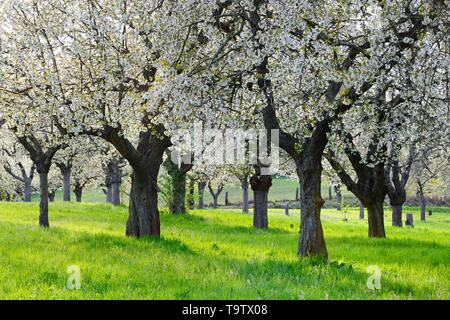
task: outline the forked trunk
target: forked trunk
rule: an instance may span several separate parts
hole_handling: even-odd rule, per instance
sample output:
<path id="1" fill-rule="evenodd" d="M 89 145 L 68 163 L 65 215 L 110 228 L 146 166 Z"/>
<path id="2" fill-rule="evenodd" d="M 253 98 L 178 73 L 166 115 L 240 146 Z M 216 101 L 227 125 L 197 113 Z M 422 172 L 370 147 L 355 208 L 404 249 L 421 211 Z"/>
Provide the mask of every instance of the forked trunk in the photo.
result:
<path id="1" fill-rule="evenodd" d="M 83 201 L 82 200 L 83 187 L 82 187 L 81 183 L 77 180 L 75 181 L 74 192 L 76 197 L 76 201 L 79 202 Z"/>
<path id="2" fill-rule="evenodd" d="M 42 227 L 49 227 L 49 219 L 48 215 L 49 205 L 48 179 L 48 172 L 41 172 L 39 173 L 40 185 L 40 206 L 39 225 Z"/>
<path id="3" fill-rule="evenodd" d="M 366 204 L 368 211 L 368 221 L 369 229 L 368 231 L 369 237 L 385 237 L 384 220 L 384 216 L 383 201 L 382 199 L 369 203 Z"/>
<path id="4" fill-rule="evenodd" d="M 402 206 L 401 204 L 399 205 L 391 205 L 392 209 L 392 225 L 397 227 L 401 227 L 403 226 L 402 221 Z"/>
<path id="5" fill-rule="evenodd" d="M 254 194 L 253 226 L 256 228 L 268 228 L 268 216 L 267 212 L 268 204 L 268 196 L 269 190 L 272 184 L 272 180 L 271 176 L 267 175 L 253 175 L 250 180 L 250 184 Z"/>
<path id="6" fill-rule="evenodd" d="M 82 195 L 83 191 L 82 190 L 78 190 L 75 192 L 76 198 L 76 202 L 81 203 L 82 201 Z"/>
<path id="7" fill-rule="evenodd" d="M 301 216 L 300 235 L 298 243 L 298 255 L 303 256 L 318 256 L 326 258 L 328 256 L 320 218 L 320 212 L 324 202 L 321 196 L 321 172 L 322 168 L 319 160 L 314 167 L 309 167 L 303 166 L 297 169 L 300 179 L 300 190 Z"/>
<path id="8" fill-rule="evenodd" d="M 146 170 L 137 170 L 133 169 L 132 181 L 129 206 L 129 215 L 126 228 L 126 235 L 128 236 L 141 237 L 149 235 L 159 237 L 160 235 L 160 220 L 158 208 L 158 198 L 156 180 L 152 174 Z"/>
<path id="9" fill-rule="evenodd" d="M 218 200 L 219 194 L 212 194 L 213 200 L 213 207 L 215 210 L 218 206 Z"/>
<path id="10" fill-rule="evenodd" d="M 32 198 L 32 183 L 31 179 L 27 178 L 24 182 L 24 202 L 31 202 Z"/>

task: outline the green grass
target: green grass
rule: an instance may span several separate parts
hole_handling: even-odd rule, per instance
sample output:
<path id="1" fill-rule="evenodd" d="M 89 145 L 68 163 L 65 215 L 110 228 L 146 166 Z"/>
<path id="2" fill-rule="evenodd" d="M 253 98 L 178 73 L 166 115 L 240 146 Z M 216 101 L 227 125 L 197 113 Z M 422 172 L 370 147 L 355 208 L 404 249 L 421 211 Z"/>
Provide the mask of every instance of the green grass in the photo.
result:
<path id="1" fill-rule="evenodd" d="M 388 237 L 384 239 L 368 239 L 367 234 L 367 221 L 361 222 L 357 219 L 357 210 L 351 210 L 348 222 L 342 221 L 342 214 L 332 210 L 323 210 L 323 223 L 330 263 L 312 259 L 299 259 L 296 255 L 299 224 L 298 209 L 289 217 L 284 216 L 281 210 L 270 210 L 269 230 L 256 230 L 251 227 L 253 217 L 231 210 L 197 210 L 186 216 L 174 216 L 163 213 L 161 218 L 162 239 L 134 239 L 124 237 L 124 228 L 127 216 L 126 207 L 114 207 L 104 204 L 85 203 L 81 204 L 57 202 L 51 205 L 49 230 L 37 227 L 37 203 L 0 203 L 0 299 L 411 299 L 450 299 L 450 209 L 434 208 L 433 215 L 421 223 L 416 208 L 406 208 L 406 212 L 414 212 L 415 228 L 386 228 Z M 81 290 L 66 290 L 67 268 L 70 264 L 81 267 Z M 366 284 L 368 276 L 366 270 L 369 265 L 377 265 L 382 271 L 381 290 L 369 290 Z M 391 214 L 386 210 L 386 226 Z"/>

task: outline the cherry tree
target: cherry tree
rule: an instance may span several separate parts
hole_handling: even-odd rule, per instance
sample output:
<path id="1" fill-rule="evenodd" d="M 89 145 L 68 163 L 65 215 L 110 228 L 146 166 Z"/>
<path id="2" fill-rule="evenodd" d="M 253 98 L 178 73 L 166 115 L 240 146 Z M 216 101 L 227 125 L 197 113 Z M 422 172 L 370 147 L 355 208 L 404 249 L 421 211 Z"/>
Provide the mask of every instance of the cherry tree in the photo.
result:
<path id="1" fill-rule="evenodd" d="M 23 200 L 25 202 L 30 202 L 32 197 L 33 185 L 33 181 L 36 169 L 35 165 L 30 159 L 28 154 L 7 129 L 0 130 L 2 138 L 1 137 L 2 146 L 0 159 L 5 173 L 22 184 Z"/>
<path id="2" fill-rule="evenodd" d="M 346 3 L 327 1 L 319 3 L 291 1 L 279 2 L 257 0 L 242 2 L 222 1 L 209 6 L 209 12 L 203 22 L 195 25 L 202 30 L 203 40 L 207 45 L 199 51 L 198 63 L 192 63 L 190 74 L 198 77 L 190 83 L 200 82 L 198 96 L 211 105 L 216 104 L 243 115 L 261 114 L 266 129 L 280 129 L 280 145 L 292 158 L 296 165 L 301 191 L 301 223 L 298 252 L 302 256 L 313 255 L 327 257 L 327 252 L 320 219 L 320 211 L 324 202 L 320 194 L 322 166 L 321 161 L 335 122 L 347 112 L 382 89 L 387 76 L 397 65 L 405 62 L 404 56 L 408 56 L 410 50 L 418 45 L 423 34 L 431 30 L 442 32 L 445 15 L 445 6 L 436 2 L 430 3 L 424 1 L 372 2 L 368 5 L 361 1 Z M 373 236 L 385 236 L 379 209 L 369 220 Z M 242 99 L 255 103 L 241 105 Z M 177 81 L 172 81 L 172 88 L 177 87 Z"/>

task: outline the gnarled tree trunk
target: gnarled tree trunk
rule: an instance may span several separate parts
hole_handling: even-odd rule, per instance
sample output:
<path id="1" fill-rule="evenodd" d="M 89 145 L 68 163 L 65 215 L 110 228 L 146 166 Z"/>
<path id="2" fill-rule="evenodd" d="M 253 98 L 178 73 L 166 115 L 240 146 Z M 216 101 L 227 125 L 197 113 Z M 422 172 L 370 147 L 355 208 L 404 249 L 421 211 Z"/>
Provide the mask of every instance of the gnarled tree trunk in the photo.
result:
<path id="1" fill-rule="evenodd" d="M 269 190 L 272 185 L 272 177 L 268 175 L 260 175 L 257 169 L 257 173 L 250 178 L 250 184 L 254 194 L 253 224 L 254 228 L 268 228 L 268 216 L 267 212 L 268 206 L 268 196 Z"/>
<path id="2" fill-rule="evenodd" d="M 324 201 L 321 196 L 321 173 L 322 169 L 320 161 L 316 162 L 311 160 L 303 162 L 300 166 L 297 166 L 297 171 L 300 177 L 301 222 L 300 231 L 300 235 L 298 243 L 298 254 L 301 256 L 308 256 L 312 255 L 327 258 L 328 255 L 325 242 L 320 218 L 320 214 Z"/>
<path id="3" fill-rule="evenodd" d="M 379 200 L 375 202 L 366 202 L 366 206 L 368 210 L 369 237 L 385 237 L 384 221 L 384 217 L 383 200 Z"/>
<path id="4" fill-rule="evenodd" d="M 391 205 L 392 209 L 392 225 L 394 226 L 401 227 L 403 226 L 402 219 L 402 205 Z"/>
<path id="5" fill-rule="evenodd" d="M 126 227 L 126 235 L 131 236 L 140 237 L 150 235 L 160 237 L 160 219 L 158 207 L 158 189 L 155 178 L 155 173 L 145 172 L 148 170 L 141 170 L 133 168 L 132 181 L 129 206 L 129 216 Z"/>

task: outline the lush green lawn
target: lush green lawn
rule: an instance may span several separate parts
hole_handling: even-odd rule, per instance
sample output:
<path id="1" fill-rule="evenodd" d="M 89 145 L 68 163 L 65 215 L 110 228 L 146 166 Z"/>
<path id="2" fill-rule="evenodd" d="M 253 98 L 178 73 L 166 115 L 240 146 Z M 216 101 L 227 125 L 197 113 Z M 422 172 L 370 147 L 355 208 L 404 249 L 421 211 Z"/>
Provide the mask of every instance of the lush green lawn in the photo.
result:
<path id="1" fill-rule="evenodd" d="M 434 208 L 434 214 L 425 223 L 420 222 L 417 210 L 409 208 L 405 211 L 414 212 L 416 227 L 396 229 L 387 226 L 387 239 L 367 239 L 367 221 L 361 222 L 356 219 L 357 211 L 351 211 L 348 222 L 342 221 L 342 214 L 332 210 L 323 210 L 323 223 L 330 259 L 329 263 L 307 259 L 299 259 L 296 255 L 299 221 L 298 211 L 286 218 L 279 209 L 270 211 L 270 230 L 254 230 L 251 226 L 252 218 L 237 211 L 211 210 L 194 211 L 186 216 L 173 216 L 162 214 L 162 239 L 132 239 L 124 237 L 124 228 L 127 214 L 125 207 L 114 208 L 105 204 L 73 204 L 55 203 L 51 205 L 50 220 L 51 228 L 45 230 L 37 227 L 38 204 L 0 203 L 0 298 L 63 299 L 105 299 L 109 298 L 128 299 L 136 298 L 151 299 L 368 299 L 376 298 L 387 299 L 450 299 L 450 210 Z M 81 290 L 66 290 L 67 268 L 72 264 L 81 268 Z M 381 290 L 369 290 L 366 286 L 368 265 L 377 265 L 381 270 Z M 385 223 L 389 225 L 389 211 Z"/>

